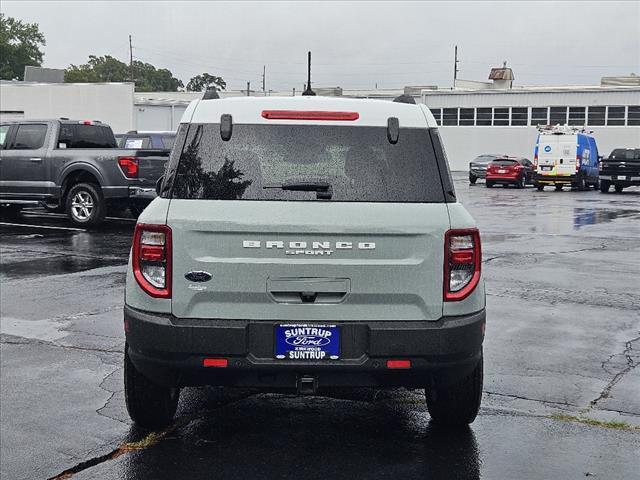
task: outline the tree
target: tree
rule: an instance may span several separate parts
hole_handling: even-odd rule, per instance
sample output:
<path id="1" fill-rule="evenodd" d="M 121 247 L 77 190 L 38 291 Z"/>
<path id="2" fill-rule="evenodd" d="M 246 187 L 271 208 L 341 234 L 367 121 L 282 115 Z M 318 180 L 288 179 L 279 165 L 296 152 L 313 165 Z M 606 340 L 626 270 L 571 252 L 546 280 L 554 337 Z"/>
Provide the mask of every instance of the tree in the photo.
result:
<path id="1" fill-rule="evenodd" d="M 65 72 L 65 82 L 126 82 L 131 80 L 131 71 L 130 66 L 108 55 L 101 57 L 90 55 L 88 63 L 77 66 L 72 64 Z M 133 72 L 136 91 L 177 91 L 179 87 L 183 87 L 182 81 L 174 77 L 169 69 L 157 69 L 153 65 L 136 60 L 133 64 Z"/>
<path id="2" fill-rule="evenodd" d="M 200 92 L 212 88 L 217 91 L 226 89 L 226 83 L 222 77 L 211 75 L 207 73 L 203 73 L 192 78 L 191 78 L 186 87 L 187 91 L 191 91 Z"/>
<path id="3" fill-rule="evenodd" d="M 14 18 L 6 16 L 0 12 L 0 79 L 7 80 L 24 80 L 24 66 L 41 66 L 43 58 L 43 52 L 39 49 L 46 44 L 44 35 L 39 31 L 39 27 L 37 23 L 28 24 Z"/>

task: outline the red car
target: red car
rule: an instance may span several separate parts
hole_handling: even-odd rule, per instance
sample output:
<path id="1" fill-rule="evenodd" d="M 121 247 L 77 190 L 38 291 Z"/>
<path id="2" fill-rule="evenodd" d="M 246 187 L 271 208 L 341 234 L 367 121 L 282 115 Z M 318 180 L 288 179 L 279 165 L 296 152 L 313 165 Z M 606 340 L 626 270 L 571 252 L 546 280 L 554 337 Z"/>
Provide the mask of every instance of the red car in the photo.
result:
<path id="1" fill-rule="evenodd" d="M 527 183 L 532 184 L 534 179 L 534 165 L 528 159 L 520 157 L 510 157 L 504 156 L 496 159 L 488 165 L 486 176 L 486 187 L 490 188 L 497 184 L 501 184 L 505 186 L 510 185 L 514 185 L 518 188 L 524 188 Z"/>

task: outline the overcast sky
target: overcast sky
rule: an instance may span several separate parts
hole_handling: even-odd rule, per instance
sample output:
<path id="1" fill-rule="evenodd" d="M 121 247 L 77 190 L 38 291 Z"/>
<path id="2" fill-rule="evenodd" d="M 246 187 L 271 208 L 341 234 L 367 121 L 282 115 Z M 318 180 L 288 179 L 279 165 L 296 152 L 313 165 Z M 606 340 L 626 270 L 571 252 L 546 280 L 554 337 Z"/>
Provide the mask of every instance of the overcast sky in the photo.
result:
<path id="1" fill-rule="evenodd" d="M 232 89 L 261 86 L 262 65 L 266 65 L 267 90 L 301 88 L 306 78 L 306 50 L 313 51 L 313 84 L 317 86 L 339 86 L 346 88 L 389 88 L 407 85 L 451 85 L 454 45 L 459 47 L 459 79 L 486 80 L 491 67 L 500 66 L 505 59 L 513 69 L 517 84 L 599 84 L 600 76 L 640 73 L 640 2 L 438 2 L 232 2 L 79 2 L 38 2 L 1 0 L 0 10 L 7 15 L 38 24 L 46 39 L 44 66 L 58 68 L 86 62 L 88 55 L 111 55 L 127 63 L 129 58 L 128 35 L 133 34 L 134 58 L 167 68 L 186 83 L 192 76 L 204 72 L 222 76 Z"/>

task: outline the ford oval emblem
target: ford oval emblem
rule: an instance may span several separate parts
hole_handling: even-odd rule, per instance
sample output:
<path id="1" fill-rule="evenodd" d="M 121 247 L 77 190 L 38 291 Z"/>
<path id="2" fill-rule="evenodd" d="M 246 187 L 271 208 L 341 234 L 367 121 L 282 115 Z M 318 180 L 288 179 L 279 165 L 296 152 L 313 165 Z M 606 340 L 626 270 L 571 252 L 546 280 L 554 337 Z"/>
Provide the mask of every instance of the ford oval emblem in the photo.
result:
<path id="1" fill-rule="evenodd" d="M 327 345 L 331 342 L 330 338 L 312 335 L 296 335 L 285 339 L 286 343 L 293 346 L 323 346 Z"/>
<path id="2" fill-rule="evenodd" d="M 212 279 L 212 275 L 208 272 L 204 271 L 190 271 L 185 274 L 185 278 L 190 281 L 195 282 L 206 282 Z"/>

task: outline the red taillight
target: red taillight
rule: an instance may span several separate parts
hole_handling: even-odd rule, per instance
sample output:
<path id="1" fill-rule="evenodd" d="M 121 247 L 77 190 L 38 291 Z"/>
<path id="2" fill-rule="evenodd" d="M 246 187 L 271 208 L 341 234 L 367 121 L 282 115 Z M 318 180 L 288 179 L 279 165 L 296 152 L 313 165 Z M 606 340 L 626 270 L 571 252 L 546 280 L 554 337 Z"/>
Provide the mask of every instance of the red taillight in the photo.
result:
<path id="1" fill-rule="evenodd" d="M 263 118 L 271 120 L 308 120 L 331 121 L 354 121 L 359 119 L 359 112 L 327 111 L 309 111 L 287 110 L 264 110 L 261 114 Z"/>
<path id="2" fill-rule="evenodd" d="M 119 157 L 118 160 L 119 167 L 127 178 L 138 178 L 139 167 L 138 162 L 138 158 L 134 157 Z"/>
<path id="3" fill-rule="evenodd" d="M 171 268 L 172 258 L 171 229 L 165 225 L 156 225 L 138 224 L 135 228 L 132 251 L 132 263 L 134 276 L 138 284 L 148 295 L 158 298 L 171 298 Z"/>
<path id="4" fill-rule="evenodd" d="M 226 368 L 228 365 L 228 360 L 225 358 L 205 358 L 203 361 L 203 366 L 205 367 L 209 367 Z"/>
<path id="5" fill-rule="evenodd" d="M 409 360 L 388 360 L 386 364 L 387 368 L 390 369 L 410 369 L 411 367 L 411 361 Z"/>
<path id="6" fill-rule="evenodd" d="M 445 233 L 444 288 L 444 301 L 457 301 L 462 300 L 470 295 L 479 283 L 481 271 L 481 250 L 480 235 L 478 229 L 471 229 L 450 230 Z"/>
<path id="7" fill-rule="evenodd" d="M 575 168 L 577 173 L 580 169 L 581 160 L 580 156 L 577 156 L 576 159 L 576 163 Z"/>

